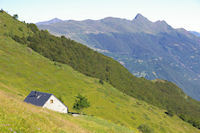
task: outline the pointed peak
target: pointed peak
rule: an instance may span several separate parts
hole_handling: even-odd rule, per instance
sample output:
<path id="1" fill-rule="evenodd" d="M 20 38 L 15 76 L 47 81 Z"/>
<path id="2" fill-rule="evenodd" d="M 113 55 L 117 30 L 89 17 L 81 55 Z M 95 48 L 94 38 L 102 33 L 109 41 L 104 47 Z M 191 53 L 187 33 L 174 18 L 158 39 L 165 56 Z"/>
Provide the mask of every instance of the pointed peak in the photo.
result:
<path id="1" fill-rule="evenodd" d="M 138 13 L 135 17 L 135 19 L 138 19 L 145 18 L 142 14 Z"/>
<path id="2" fill-rule="evenodd" d="M 147 18 L 142 15 L 143 14 L 138 13 L 133 20 L 134 21 L 147 22 L 147 21 L 150 22 Z"/>

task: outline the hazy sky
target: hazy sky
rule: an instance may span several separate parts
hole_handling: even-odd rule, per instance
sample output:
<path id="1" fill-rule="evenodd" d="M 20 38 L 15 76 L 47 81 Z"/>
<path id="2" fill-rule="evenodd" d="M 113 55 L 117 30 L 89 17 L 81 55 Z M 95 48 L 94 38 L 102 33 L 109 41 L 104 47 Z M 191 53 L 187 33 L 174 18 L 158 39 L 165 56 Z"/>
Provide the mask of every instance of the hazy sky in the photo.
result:
<path id="1" fill-rule="evenodd" d="M 182 27 L 188 30 L 194 30 L 200 32 L 200 0 L 0 0 L 0 7 L 6 11 L 10 14 L 18 14 L 20 20 L 24 20 L 27 22 L 32 22 L 34 23 L 40 21 L 48 20 L 56 17 L 64 20 L 71 19 L 79 20 L 88 19 L 99 19 L 110 16 L 130 19 L 132 20 L 138 12 L 140 13 L 152 21 L 160 20 L 164 20 L 173 27 L 178 28 Z"/>

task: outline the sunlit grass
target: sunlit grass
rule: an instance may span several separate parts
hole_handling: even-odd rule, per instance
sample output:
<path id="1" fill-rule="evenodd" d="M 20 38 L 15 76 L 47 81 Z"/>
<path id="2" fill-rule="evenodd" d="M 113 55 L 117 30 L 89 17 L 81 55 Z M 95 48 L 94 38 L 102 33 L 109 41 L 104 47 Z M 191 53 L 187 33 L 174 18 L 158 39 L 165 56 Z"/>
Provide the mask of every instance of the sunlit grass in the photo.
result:
<path id="1" fill-rule="evenodd" d="M 99 118 L 88 116 L 83 116 L 77 117 L 75 118 L 67 114 L 61 114 L 45 109 L 28 104 L 25 103 L 18 99 L 18 96 L 0 91 L 0 107 L 1 105 L 0 112 L 0 131 L 3 132 L 25 132 L 29 133 L 42 132 L 46 133 L 49 132 L 60 132 L 81 133 L 87 133 L 89 132 L 94 133 L 98 133 L 119 132 L 117 133 L 124 132 L 130 133 L 134 131 L 118 125 L 117 125 Z"/>

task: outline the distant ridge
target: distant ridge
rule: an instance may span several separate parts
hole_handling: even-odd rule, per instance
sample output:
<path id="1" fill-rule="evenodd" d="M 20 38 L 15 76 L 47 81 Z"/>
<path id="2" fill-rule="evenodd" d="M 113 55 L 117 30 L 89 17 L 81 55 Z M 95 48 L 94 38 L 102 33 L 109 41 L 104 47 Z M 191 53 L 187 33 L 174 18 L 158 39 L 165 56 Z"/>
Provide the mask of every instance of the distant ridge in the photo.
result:
<path id="1" fill-rule="evenodd" d="M 48 21 L 46 21 L 35 23 L 38 25 L 43 25 L 52 24 L 64 21 L 58 18 L 54 18 Z"/>
<path id="2" fill-rule="evenodd" d="M 84 41 L 77 38 L 78 37 L 72 38 L 75 37 L 71 35 L 81 34 L 85 34 L 96 33 L 94 34 L 101 33 L 108 33 L 115 32 L 113 33 L 128 32 L 133 33 L 142 32 L 154 34 L 162 32 L 171 32 L 173 28 L 164 21 L 160 21 L 152 22 L 142 15 L 143 14 L 138 13 L 134 18 L 135 19 L 130 20 L 122 18 L 110 17 L 106 17 L 102 19 L 96 20 L 88 19 L 80 21 L 74 20 L 60 20 L 56 21 L 52 20 L 36 23 L 40 29 L 47 29 L 52 33 L 57 35 L 61 35 L 65 34 L 66 36 L 76 40 L 82 43 L 86 43 Z M 55 27 L 58 26 L 62 24 L 62 28 L 58 29 Z"/>

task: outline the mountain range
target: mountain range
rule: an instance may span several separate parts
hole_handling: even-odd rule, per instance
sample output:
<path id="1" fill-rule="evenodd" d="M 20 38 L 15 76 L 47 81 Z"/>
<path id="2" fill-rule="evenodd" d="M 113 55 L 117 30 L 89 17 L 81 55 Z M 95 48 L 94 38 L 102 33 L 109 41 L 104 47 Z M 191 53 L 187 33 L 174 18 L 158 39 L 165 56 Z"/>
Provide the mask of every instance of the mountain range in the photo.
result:
<path id="1" fill-rule="evenodd" d="M 36 23 L 40 29 L 46 29 L 51 33 L 59 36 L 63 35 L 67 37 L 82 43 L 88 46 L 93 49 L 113 58 L 118 61 L 123 65 L 133 74 L 138 77 L 144 77 L 151 80 L 157 78 L 166 80 L 171 81 L 175 83 L 182 88 L 184 92 L 195 99 L 200 100 L 200 72 L 199 68 L 200 64 L 200 38 L 188 31 L 182 28 L 176 29 L 171 26 L 164 21 L 160 21 L 152 22 L 142 15 L 138 13 L 133 20 L 129 20 L 125 19 L 109 17 L 99 20 L 90 20 L 90 19 L 81 21 L 69 20 L 63 20 L 56 22 L 49 21 L 42 23 Z"/>

